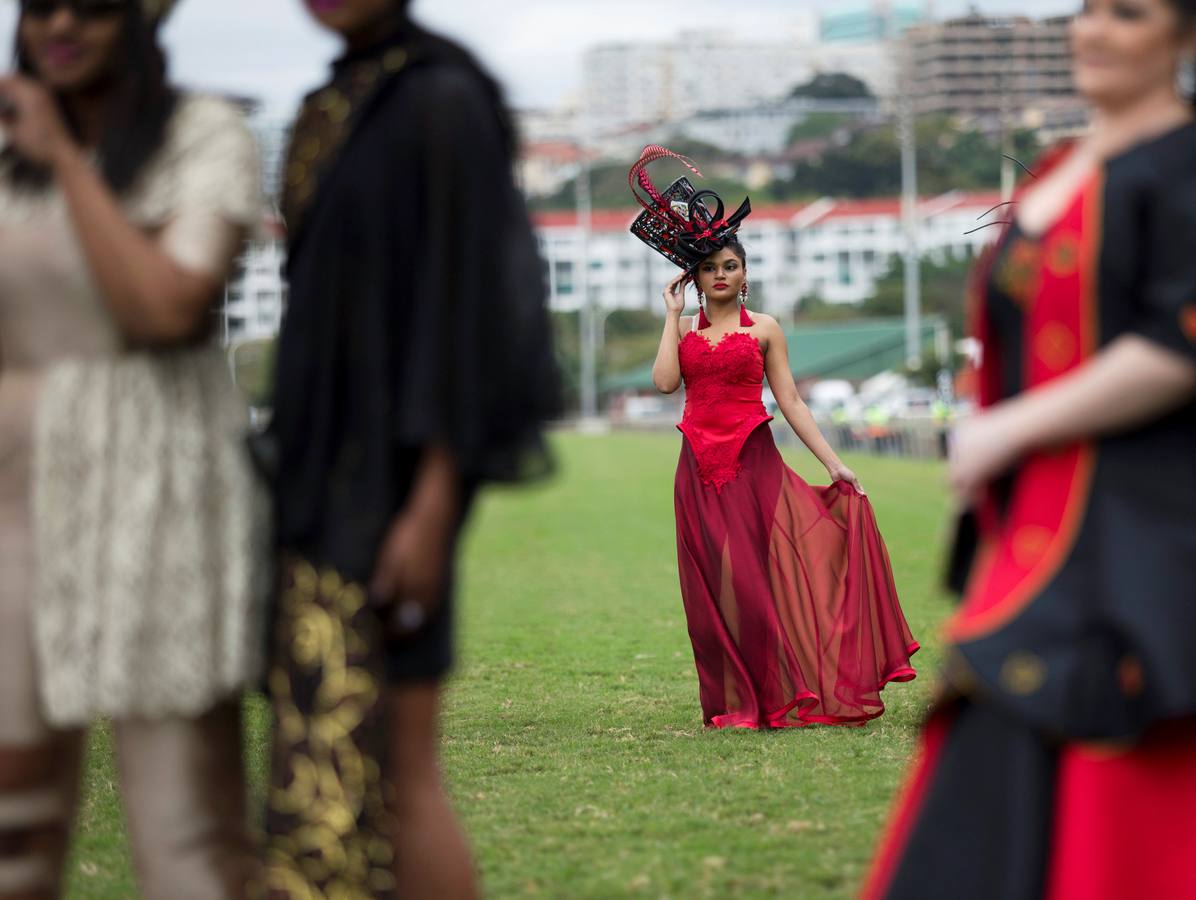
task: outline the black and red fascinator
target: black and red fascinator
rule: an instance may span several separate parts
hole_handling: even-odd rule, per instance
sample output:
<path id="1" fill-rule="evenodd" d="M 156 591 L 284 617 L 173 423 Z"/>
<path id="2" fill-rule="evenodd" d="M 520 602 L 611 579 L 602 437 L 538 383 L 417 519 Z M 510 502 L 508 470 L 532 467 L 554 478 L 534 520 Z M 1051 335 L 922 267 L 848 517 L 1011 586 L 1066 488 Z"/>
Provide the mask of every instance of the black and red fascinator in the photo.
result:
<path id="1" fill-rule="evenodd" d="M 717 193 L 709 189 L 697 190 L 686 176 L 678 179 L 662 192 L 656 189 L 645 170 L 651 163 L 664 158 L 677 159 L 699 178 L 702 174 L 689 159 L 658 145 L 648 145 L 629 172 L 629 184 L 636 200 L 644 209 L 630 228 L 632 233 L 683 270 L 690 271 L 705 259 L 725 246 L 751 211 L 750 199 L 746 199 L 732 215 L 724 218 L 724 203 Z"/>

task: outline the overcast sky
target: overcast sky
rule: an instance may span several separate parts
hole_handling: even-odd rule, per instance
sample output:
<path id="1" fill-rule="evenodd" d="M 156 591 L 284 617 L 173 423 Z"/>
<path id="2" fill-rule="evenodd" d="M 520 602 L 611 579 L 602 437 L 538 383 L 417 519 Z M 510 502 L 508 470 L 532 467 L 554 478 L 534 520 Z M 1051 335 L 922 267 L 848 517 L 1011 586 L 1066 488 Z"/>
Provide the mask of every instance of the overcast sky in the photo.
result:
<path id="1" fill-rule="evenodd" d="M 425 24 L 461 40 L 477 52 L 505 84 L 511 101 L 520 107 L 554 105 L 578 84 L 580 54 L 588 45 L 603 41 L 669 37 L 684 29 L 709 29 L 740 37 L 767 37 L 786 33 L 800 12 L 827 5 L 816 0 L 742 0 L 731 5 L 723 0 L 414 0 L 413 11 Z M 175 80 L 187 85 L 217 89 L 260 98 L 277 117 L 288 116 L 303 93 L 320 82 L 338 46 L 310 24 L 300 0 L 183 0 L 165 32 Z M 981 0 L 977 4 L 983 12 L 1046 15 L 1072 12 L 1080 0 Z M 0 0 L 0 48 L 10 47 L 16 2 Z M 934 8 L 939 15 L 961 13 L 970 5 L 966 0 L 938 0 Z"/>

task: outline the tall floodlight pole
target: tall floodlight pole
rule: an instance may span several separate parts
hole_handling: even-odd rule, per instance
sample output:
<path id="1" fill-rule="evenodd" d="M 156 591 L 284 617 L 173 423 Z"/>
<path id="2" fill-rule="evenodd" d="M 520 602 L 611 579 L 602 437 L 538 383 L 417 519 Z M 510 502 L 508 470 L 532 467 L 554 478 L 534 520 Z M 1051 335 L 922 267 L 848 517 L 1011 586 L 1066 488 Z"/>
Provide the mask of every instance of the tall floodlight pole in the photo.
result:
<path id="1" fill-rule="evenodd" d="M 576 279 L 576 284 L 581 293 L 580 320 L 580 412 L 583 425 L 593 421 L 597 416 L 597 361 L 595 307 L 589 282 L 590 266 L 590 249 L 592 225 L 592 197 L 588 139 L 588 119 L 583 112 L 581 157 L 579 172 L 576 182 L 576 198 L 580 251 L 580 270 Z"/>
<path id="2" fill-rule="evenodd" d="M 900 95 L 898 99 L 898 128 L 900 137 L 902 169 L 902 215 L 904 234 L 904 295 L 906 338 L 906 364 L 909 369 L 918 371 L 922 366 L 921 329 L 921 295 L 916 140 L 913 101 L 907 48 L 901 59 Z"/>
<path id="3" fill-rule="evenodd" d="M 1011 72 L 1007 70 L 1000 73 L 999 78 L 1000 92 L 999 125 L 1001 153 L 1001 202 L 1009 202 L 1012 198 L 1016 183 L 1013 159 L 1013 139 L 1010 103 L 1011 83 Z"/>

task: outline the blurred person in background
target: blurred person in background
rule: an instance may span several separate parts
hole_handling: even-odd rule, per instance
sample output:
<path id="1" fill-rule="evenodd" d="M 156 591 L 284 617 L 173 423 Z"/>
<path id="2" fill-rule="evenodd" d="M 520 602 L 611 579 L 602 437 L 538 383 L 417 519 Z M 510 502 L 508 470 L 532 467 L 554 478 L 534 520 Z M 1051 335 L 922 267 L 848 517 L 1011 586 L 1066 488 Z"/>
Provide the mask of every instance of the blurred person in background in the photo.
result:
<path id="1" fill-rule="evenodd" d="M 418 27 L 400 0 L 305 0 L 311 16 L 345 42 L 328 84 L 307 96 L 292 135 L 282 207 L 288 233 L 290 300 L 278 351 L 273 424 L 261 448 L 273 465 L 282 569 L 269 680 L 277 721 L 269 818 L 268 878 L 272 896 L 389 894 L 397 880 L 404 898 L 469 898 L 477 894 L 470 853 L 441 785 L 438 730 L 442 684 L 453 663 L 453 575 L 458 539 L 477 487 L 487 481 L 514 481 L 548 468 L 540 428 L 559 411 L 557 374 L 550 344 L 542 266 L 523 202 L 512 180 L 513 135 L 497 86 L 466 51 Z"/>
<path id="2" fill-rule="evenodd" d="M 15 72 L 0 82 L 0 441 L 0 897 L 57 897 L 76 798 L 84 729 L 99 715 L 111 720 L 134 863 L 143 895 L 154 899 L 244 897 L 254 858 L 247 836 L 238 695 L 260 676 L 262 591 L 256 590 L 254 536 L 263 530 L 243 435 L 247 419 L 218 348 L 206 341 L 218 295 L 244 239 L 260 215 L 256 151 L 238 110 L 216 98 L 180 95 L 169 84 L 156 30 L 171 3 L 160 0 L 20 0 Z"/>
<path id="3" fill-rule="evenodd" d="M 982 410 L 956 430 L 949 469 L 955 493 L 974 506 L 981 534 L 962 607 L 947 625 L 945 684 L 929 718 L 919 754 L 863 892 L 869 898 L 1083 898 L 1093 900 L 1196 898 L 1191 862 L 1196 848 L 1196 409 L 1196 111 L 1179 90 L 1196 67 L 1196 0 L 1088 0 L 1071 25 L 1075 81 L 1093 110 L 1090 134 L 1049 154 L 1017 199 L 1004 236 L 977 269 L 973 327 L 984 348 L 980 374 Z"/>
<path id="4" fill-rule="evenodd" d="M 676 532 L 681 593 L 698 674 L 703 720 L 707 727 L 766 729 L 812 725 L 859 725 L 884 713 L 881 691 L 887 683 L 915 678 L 909 657 L 918 647 L 900 609 L 887 552 L 859 480 L 828 444 L 794 385 L 785 334 L 774 318 L 746 309 L 750 294 L 746 250 L 735 235 L 751 204 L 724 218 L 723 202 L 711 190 L 693 192 L 685 178 L 658 192 L 644 170 L 654 160 L 680 157 L 662 147 L 648 146 L 628 176 L 637 199 L 645 208 L 631 230 L 683 270 L 665 289 L 666 321 L 652 375 L 657 389 L 669 395 L 685 383 L 685 411 L 679 427 L 684 436 L 675 479 Z M 761 401 L 764 376 L 793 432 L 826 468 L 831 485 L 813 488 L 783 463 L 768 424 L 772 420 Z M 685 284 L 694 280 L 700 305 L 697 316 L 683 317 Z"/>

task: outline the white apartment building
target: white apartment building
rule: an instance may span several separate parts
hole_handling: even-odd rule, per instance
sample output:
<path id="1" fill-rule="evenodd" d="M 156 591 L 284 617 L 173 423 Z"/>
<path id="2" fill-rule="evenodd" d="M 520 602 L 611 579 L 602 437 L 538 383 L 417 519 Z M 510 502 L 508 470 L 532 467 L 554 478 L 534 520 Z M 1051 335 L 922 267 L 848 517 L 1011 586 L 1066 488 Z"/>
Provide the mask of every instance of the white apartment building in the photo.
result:
<path id="1" fill-rule="evenodd" d="M 824 198 L 808 204 L 758 205 L 739 232 L 747 251 L 753 307 L 785 319 L 799 300 L 816 297 L 831 303 L 860 303 L 869 298 L 905 248 L 899 199 L 851 200 Z M 581 308 L 584 286 L 600 309 L 660 309 L 662 287 L 677 273 L 677 268 L 628 233 L 634 210 L 594 210 L 587 242 L 574 212 L 541 212 L 533 215 L 554 311 L 572 311 Z M 239 260 L 237 274 L 227 283 L 219 330 L 226 346 L 276 336 L 286 307 L 285 246 L 280 225 L 268 222 L 265 235 L 251 243 Z M 975 228 L 1000 219 L 999 194 L 953 192 L 919 201 L 919 254 L 935 263 L 972 258 L 997 236 L 998 228 Z"/>
<path id="2" fill-rule="evenodd" d="M 290 135 L 290 123 L 283 120 L 270 118 L 259 114 L 251 119 L 249 123 L 258 146 L 261 164 L 261 176 L 263 192 L 269 200 L 276 200 L 281 186 L 281 175 Z"/>
<path id="3" fill-rule="evenodd" d="M 577 144 L 567 141 L 523 142 L 516 164 L 516 179 L 521 190 L 527 197 L 541 197 L 550 195 L 556 192 L 579 174 L 583 157 L 582 150 Z"/>
<path id="4" fill-rule="evenodd" d="M 910 70 L 910 90 L 916 109 L 921 112 L 945 113 L 989 124 L 996 129 L 1002 120 L 1017 125 L 1033 125 L 1035 116 L 1081 115 L 1086 108 L 1073 83 L 1069 29 L 1070 17 L 1059 16 L 1040 20 L 1023 16 L 989 17 L 974 12 L 967 16 L 913 27 L 904 35 Z"/>
<path id="5" fill-rule="evenodd" d="M 899 199 L 841 201 L 825 198 L 809 204 L 758 206 L 739 233 L 749 255 L 748 266 L 755 308 L 785 318 L 799 299 L 817 297 L 831 303 L 859 303 L 871 296 L 905 246 Z M 539 213 L 533 216 L 547 268 L 552 308 L 565 311 L 581 308 L 583 282 L 599 308 L 659 309 L 663 287 L 676 273 L 676 268 L 628 233 L 635 211 L 595 211 L 588 241 L 588 270 L 582 271 L 587 244 L 574 212 Z M 999 212 L 981 218 L 1001 201 L 996 193 L 951 193 L 920 201 L 918 236 L 920 255 L 938 263 L 971 258 L 998 235 L 996 227 L 973 231 L 979 224 L 999 218 Z"/>
<path id="6" fill-rule="evenodd" d="M 874 100 L 847 100 L 833 101 L 790 98 L 753 105 L 743 105 L 720 110 L 709 109 L 692 115 L 675 126 L 675 133 L 744 155 L 764 155 L 775 156 L 783 153 L 789 145 L 789 137 L 794 127 L 804 121 L 813 113 L 837 113 L 875 120 L 883 114 Z"/>
<path id="7" fill-rule="evenodd" d="M 677 122 L 702 111 L 750 108 L 787 97 L 794 88 L 819 73 L 842 72 L 860 78 L 879 98 L 890 98 L 897 89 L 896 37 L 929 15 L 928 4 L 874 2 L 819 15 L 794 11 L 793 28 L 767 40 L 745 40 L 707 30 L 683 32 L 676 37 L 650 42 L 609 43 L 595 46 L 584 54 L 581 105 L 588 118 L 586 140 L 593 140 L 635 126 Z"/>
<path id="8" fill-rule="evenodd" d="M 673 122 L 687 117 L 703 109 L 749 105 L 786 96 L 794 87 L 810 78 L 816 70 L 808 46 L 794 40 L 774 43 L 730 41 L 705 32 L 684 34 L 668 42 L 603 44 L 588 50 L 583 59 L 582 103 L 588 118 L 586 125 L 594 137 L 637 125 Z"/>
<path id="9" fill-rule="evenodd" d="M 272 221 L 264 224 L 261 234 L 249 243 L 237 262 L 235 274 L 226 284 L 224 301 L 220 313 L 220 335 L 226 347 L 247 341 L 269 339 L 276 335 L 280 327 L 288 296 L 288 289 L 284 278 L 286 256 L 284 236 L 279 223 Z"/>

